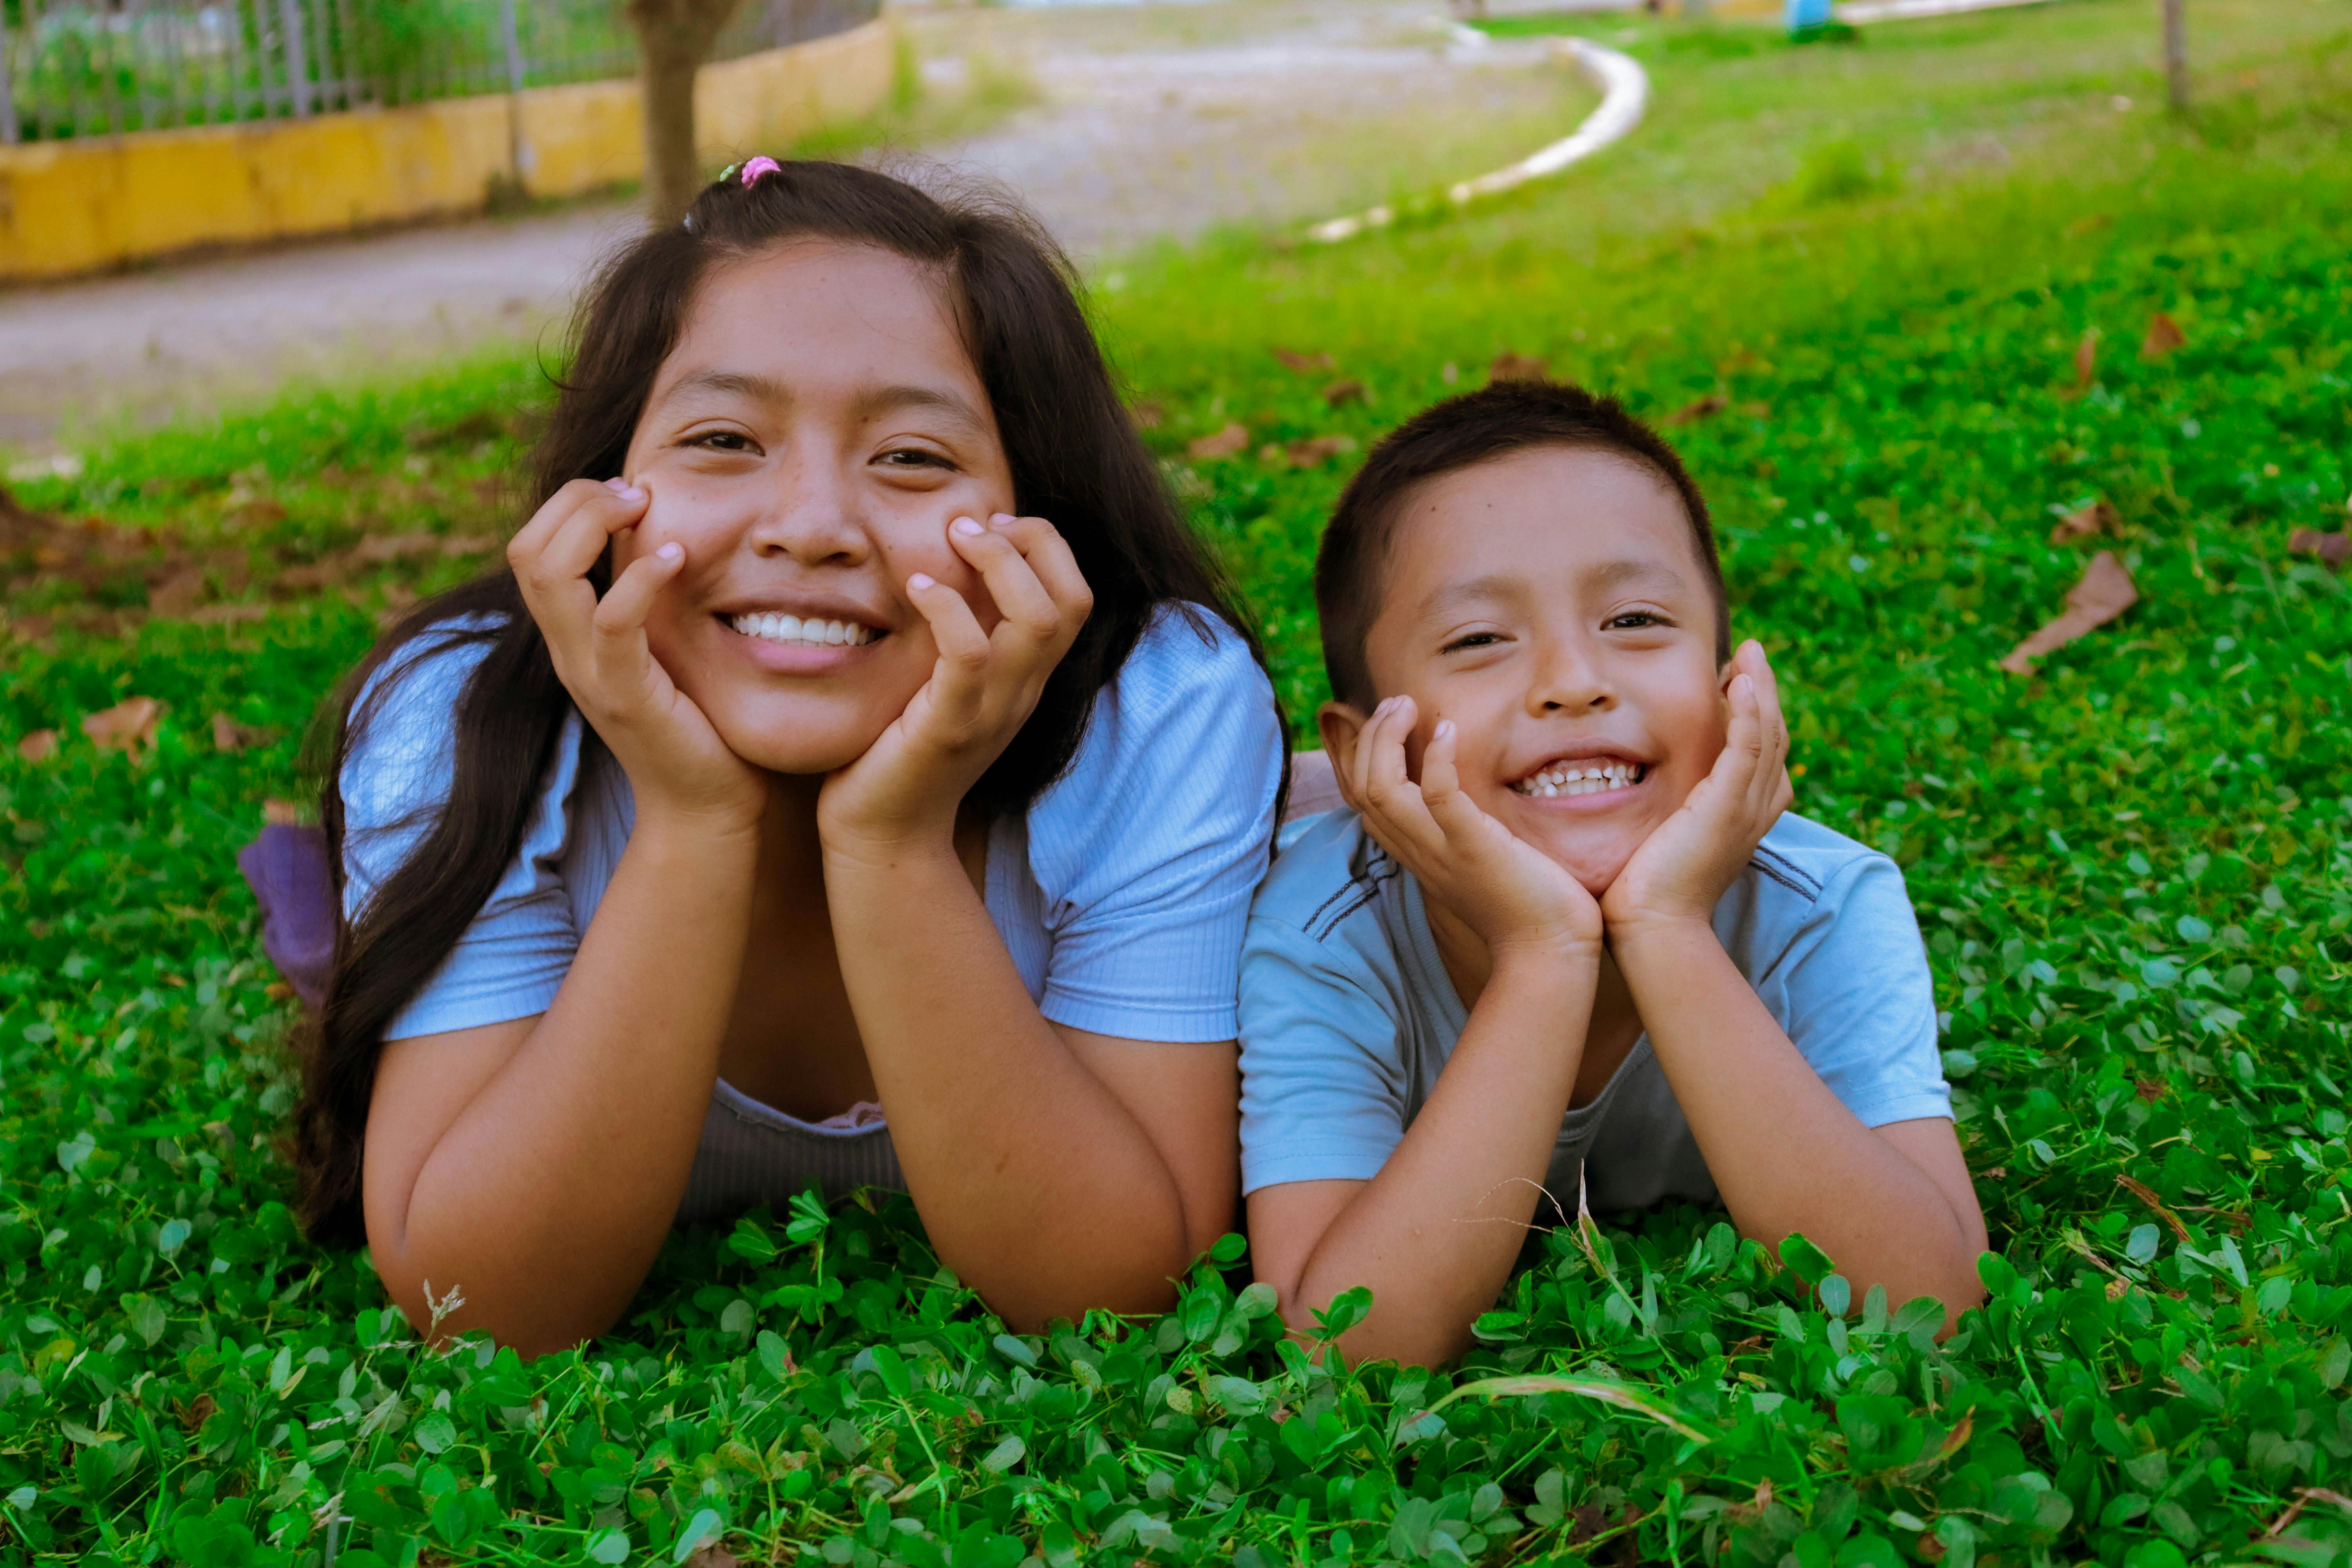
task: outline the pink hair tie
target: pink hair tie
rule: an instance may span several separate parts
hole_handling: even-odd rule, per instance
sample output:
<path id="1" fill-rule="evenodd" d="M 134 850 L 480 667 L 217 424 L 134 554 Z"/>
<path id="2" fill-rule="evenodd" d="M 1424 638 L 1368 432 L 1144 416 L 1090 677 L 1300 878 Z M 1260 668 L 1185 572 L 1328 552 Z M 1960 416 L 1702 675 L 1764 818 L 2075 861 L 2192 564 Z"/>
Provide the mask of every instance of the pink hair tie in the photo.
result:
<path id="1" fill-rule="evenodd" d="M 749 160 L 742 167 L 740 178 L 742 185 L 749 188 L 763 174 L 781 172 L 782 165 L 772 157 L 762 155 Z"/>

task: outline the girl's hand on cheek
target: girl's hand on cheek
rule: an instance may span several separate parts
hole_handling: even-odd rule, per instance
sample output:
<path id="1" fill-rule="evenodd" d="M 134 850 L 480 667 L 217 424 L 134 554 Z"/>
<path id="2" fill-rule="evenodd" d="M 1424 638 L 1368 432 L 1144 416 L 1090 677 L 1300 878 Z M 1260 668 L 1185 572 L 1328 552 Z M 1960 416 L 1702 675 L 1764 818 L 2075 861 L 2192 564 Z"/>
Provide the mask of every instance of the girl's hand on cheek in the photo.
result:
<path id="1" fill-rule="evenodd" d="M 1455 762 L 1457 733 L 1451 721 L 1440 721 L 1423 754 L 1421 783 L 1411 780 L 1404 748 L 1417 721 L 1417 703 L 1408 696 L 1383 700 L 1358 734 L 1349 753 L 1335 770 L 1342 795 L 1382 847 L 1485 940 L 1498 964 L 1515 952 L 1551 956 L 1578 952 L 1597 952 L 1601 932 L 1601 909 L 1574 876 L 1483 811 L 1460 786 Z"/>
<path id="2" fill-rule="evenodd" d="M 645 521 L 651 499 L 647 491 L 622 481 L 578 479 L 559 489 L 509 543 L 507 554 L 527 605 L 548 644 L 556 672 L 583 714 L 620 762 L 630 781 L 641 820 L 667 818 L 725 833 L 756 827 L 768 796 L 763 774 L 728 748 L 699 710 L 676 686 L 650 651 L 644 625 L 656 596 L 685 567 L 684 547 L 673 542 L 644 553 L 617 574 L 600 601 L 587 577 L 612 541 Z"/>
<path id="3" fill-rule="evenodd" d="M 1048 677 L 1069 649 L 1092 607 L 1092 595 L 1063 539 L 1045 520 L 997 514 L 986 522 L 961 516 L 947 526 L 948 543 L 979 575 L 1002 618 L 987 632 L 964 595 L 922 573 L 908 578 L 904 594 L 931 629 L 939 655 L 929 680 L 862 758 L 829 776 L 819 799 L 819 826 L 828 848 L 893 845 L 927 837 L 949 843 L 961 801 L 1032 714 Z"/>
<path id="4" fill-rule="evenodd" d="M 1730 716 L 1727 741 L 1712 769 L 1676 812 L 1653 830 L 1604 894 L 1601 906 L 1612 937 L 1658 921 L 1692 921 L 1710 924 L 1716 906 L 1794 795 L 1785 765 L 1790 742 L 1777 695 L 1777 684 L 1760 644 L 1750 639 L 1738 648 L 1727 693 Z"/>

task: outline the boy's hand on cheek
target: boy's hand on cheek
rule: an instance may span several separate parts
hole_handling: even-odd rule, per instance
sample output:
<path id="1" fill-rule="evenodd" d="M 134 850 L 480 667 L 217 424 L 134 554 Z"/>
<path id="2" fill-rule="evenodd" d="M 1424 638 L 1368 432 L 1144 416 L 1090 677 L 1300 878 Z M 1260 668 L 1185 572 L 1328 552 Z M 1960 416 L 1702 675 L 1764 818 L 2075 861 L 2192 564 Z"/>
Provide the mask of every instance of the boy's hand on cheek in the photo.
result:
<path id="1" fill-rule="evenodd" d="M 1709 774 L 1697 784 L 1683 805 L 1652 832 L 1601 898 L 1601 908 L 1612 938 L 1631 933 L 1646 925 L 1672 921 L 1711 922 L 1716 904 L 1746 867 L 1758 844 L 1793 799 L 1785 764 L 1789 742 L 1774 678 L 1760 645 L 1750 639 L 1736 653 L 1727 695 L 1730 711 L 1727 741 Z"/>
<path id="2" fill-rule="evenodd" d="M 1407 696 L 1383 701 L 1359 732 L 1337 775 L 1342 793 L 1377 842 L 1420 880 L 1427 893 L 1454 912 L 1486 942 L 1498 964 L 1515 952 L 1550 955 L 1597 951 L 1601 932 L 1601 909 L 1572 875 L 1486 814 L 1461 788 L 1455 765 L 1456 732 L 1451 721 L 1440 721 L 1424 754 L 1418 785 L 1407 772 L 1405 746 L 1417 720 L 1417 705 Z"/>

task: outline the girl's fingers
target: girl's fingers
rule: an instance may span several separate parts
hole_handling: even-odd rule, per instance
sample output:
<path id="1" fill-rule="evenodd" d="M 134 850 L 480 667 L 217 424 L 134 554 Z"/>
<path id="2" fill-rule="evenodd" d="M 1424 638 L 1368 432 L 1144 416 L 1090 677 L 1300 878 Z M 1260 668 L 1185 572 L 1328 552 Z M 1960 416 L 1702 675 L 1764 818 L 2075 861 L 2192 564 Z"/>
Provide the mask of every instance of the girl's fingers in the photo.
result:
<path id="1" fill-rule="evenodd" d="M 936 707 L 958 720 L 968 719 L 980 706 L 991 654 L 990 641 L 961 594 L 919 572 L 908 579 L 906 595 L 930 628 L 940 658 L 932 679 Z"/>
<path id="2" fill-rule="evenodd" d="M 591 648 L 599 681 L 609 688 L 641 677 L 651 658 L 645 636 L 645 622 L 656 595 L 681 571 L 685 560 L 684 548 L 674 541 L 636 560 L 622 572 L 598 604 L 591 619 Z"/>
<path id="3" fill-rule="evenodd" d="M 967 517 L 950 524 L 948 538 L 953 550 L 976 569 L 1008 627 L 1035 645 L 1052 646 L 1063 633 L 1063 614 L 1028 561 L 1010 538 Z"/>
<path id="4" fill-rule="evenodd" d="M 1043 518 L 1018 518 L 1000 513 L 989 520 L 992 527 L 1015 545 L 1073 629 L 1091 611 L 1094 596 L 1065 538 Z"/>

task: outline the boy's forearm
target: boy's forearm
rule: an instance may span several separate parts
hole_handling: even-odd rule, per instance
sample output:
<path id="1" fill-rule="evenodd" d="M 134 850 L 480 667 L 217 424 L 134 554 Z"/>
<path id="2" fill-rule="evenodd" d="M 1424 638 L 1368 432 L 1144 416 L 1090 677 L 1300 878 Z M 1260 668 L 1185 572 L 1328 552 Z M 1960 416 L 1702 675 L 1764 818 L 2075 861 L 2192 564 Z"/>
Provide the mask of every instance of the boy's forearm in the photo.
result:
<path id="1" fill-rule="evenodd" d="M 1578 1073 L 1597 979 L 1598 952 L 1583 949 L 1572 953 L 1501 958 L 1428 1100 L 1381 1170 L 1332 1222 L 1310 1254 L 1286 1310 L 1297 1326 L 1349 1288 L 1369 1286 L 1375 1300 L 1369 1320 L 1342 1341 L 1350 1355 L 1435 1363 L 1466 1346 L 1471 1321 L 1492 1305 L 1526 1237 Z"/>
<path id="2" fill-rule="evenodd" d="M 1975 1295 L 1975 1249 L 1951 1203 L 1926 1173 L 1860 1121 L 1812 1070 L 1706 924 L 1686 921 L 1612 932 L 1612 948 L 1656 1053 L 1726 1205 L 1743 1233 L 1773 1244 L 1800 1230 L 1829 1254 L 1858 1290 L 1882 1283 L 1895 1300 L 1932 1293 L 1955 1310 Z"/>

